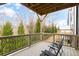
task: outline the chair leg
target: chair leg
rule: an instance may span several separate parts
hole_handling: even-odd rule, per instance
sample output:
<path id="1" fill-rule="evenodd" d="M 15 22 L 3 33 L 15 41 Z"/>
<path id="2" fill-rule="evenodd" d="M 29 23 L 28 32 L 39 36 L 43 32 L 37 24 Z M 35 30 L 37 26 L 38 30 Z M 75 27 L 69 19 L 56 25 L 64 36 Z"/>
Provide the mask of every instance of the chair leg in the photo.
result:
<path id="1" fill-rule="evenodd" d="M 64 53 L 63 49 L 63 47 L 59 53 L 61 57 L 63 52 Z"/>
<path id="2" fill-rule="evenodd" d="M 59 52 L 60 56 L 62 56 L 62 54 L 63 53 Z"/>

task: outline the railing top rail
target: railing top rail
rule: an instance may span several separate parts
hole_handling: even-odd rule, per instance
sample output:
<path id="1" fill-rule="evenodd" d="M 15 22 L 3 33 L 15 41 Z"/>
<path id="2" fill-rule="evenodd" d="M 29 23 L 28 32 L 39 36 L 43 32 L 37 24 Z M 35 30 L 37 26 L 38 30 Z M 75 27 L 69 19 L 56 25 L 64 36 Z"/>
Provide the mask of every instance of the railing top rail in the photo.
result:
<path id="1" fill-rule="evenodd" d="M 41 33 L 29 33 L 31 34 L 26 34 L 16 35 L 12 35 L 4 36 L 0 36 L 0 39 L 7 38 L 18 37 L 24 36 L 35 35 L 39 35 Z"/>
<path id="2" fill-rule="evenodd" d="M 50 35 L 48 34 L 55 35 L 59 35 L 66 36 L 70 36 L 79 37 L 79 35 L 67 34 L 63 34 L 51 33 L 30 33 L 28 34 L 16 35 L 3 36 L 0 36 L 0 39 L 4 38 L 8 38 L 17 37 L 25 36 L 34 35 L 42 35 L 40 34 L 44 35 L 46 34 Z"/>
<path id="3" fill-rule="evenodd" d="M 54 33 L 53 35 L 58 35 L 69 36 L 75 36 L 79 37 L 79 35 L 69 34 L 58 34 Z"/>
<path id="4" fill-rule="evenodd" d="M 4 36 L 0 36 L 0 39 L 5 38 L 9 38 L 16 37 L 27 36 L 29 35 L 27 34 L 25 35 L 14 35 Z"/>
<path id="5" fill-rule="evenodd" d="M 41 33 L 43 34 L 47 34 L 58 35 L 66 36 L 70 36 L 79 37 L 79 35 L 69 34 L 65 34 L 53 33 Z"/>

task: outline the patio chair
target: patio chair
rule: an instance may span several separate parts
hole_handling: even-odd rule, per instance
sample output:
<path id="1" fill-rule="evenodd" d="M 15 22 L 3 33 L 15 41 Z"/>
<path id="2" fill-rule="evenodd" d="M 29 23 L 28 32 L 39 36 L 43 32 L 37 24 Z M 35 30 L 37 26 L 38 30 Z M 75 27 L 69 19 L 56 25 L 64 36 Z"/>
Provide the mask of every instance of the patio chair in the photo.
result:
<path id="1" fill-rule="evenodd" d="M 54 43 L 49 46 L 50 47 L 49 50 L 53 50 L 51 49 L 55 50 L 58 50 L 61 44 L 63 45 L 63 38 L 58 45 L 58 43 Z M 63 49 L 62 50 L 63 52 Z"/>
<path id="2" fill-rule="evenodd" d="M 55 53 L 51 53 L 53 52 L 49 50 L 41 51 L 43 52 L 39 55 L 42 56 L 57 56 L 58 54 L 59 53 L 60 53 L 60 49 L 61 49 L 63 44 L 63 40 L 62 39 L 59 45 L 56 45 L 56 47 L 53 46 L 49 48 L 53 48 L 51 49 L 54 50 Z M 61 55 L 62 54 L 60 54 L 60 55 Z"/>
<path id="3" fill-rule="evenodd" d="M 50 47 L 49 50 L 50 51 L 54 50 L 55 54 L 59 48 L 63 46 L 63 38 L 58 45 L 58 43 L 54 43 L 50 45 L 52 46 L 48 46 Z M 59 52 L 60 54 L 61 55 L 63 51 L 63 48 L 61 48 L 62 52 Z"/>

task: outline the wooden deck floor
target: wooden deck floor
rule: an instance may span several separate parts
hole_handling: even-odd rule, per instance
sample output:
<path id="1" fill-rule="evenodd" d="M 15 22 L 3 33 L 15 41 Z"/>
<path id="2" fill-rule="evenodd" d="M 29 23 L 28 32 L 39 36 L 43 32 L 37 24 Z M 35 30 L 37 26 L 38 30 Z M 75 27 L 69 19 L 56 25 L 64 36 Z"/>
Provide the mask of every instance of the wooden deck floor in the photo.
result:
<path id="1" fill-rule="evenodd" d="M 50 48 L 47 46 L 51 44 L 45 41 L 41 41 L 43 42 L 39 42 L 30 47 L 26 48 L 23 49 L 17 52 L 11 54 L 8 56 L 39 56 L 41 52 L 41 50 L 46 50 L 44 49 L 48 50 Z M 79 56 L 79 50 L 76 50 L 73 48 L 65 46 L 63 46 L 63 49 L 64 53 L 63 51 L 62 56 Z"/>
<path id="2" fill-rule="evenodd" d="M 79 50 L 75 50 L 75 48 L 64 46 L 63 45 L 63 49 L 64 53 L 63 51 L 62 56 L 79 56 Z"/>

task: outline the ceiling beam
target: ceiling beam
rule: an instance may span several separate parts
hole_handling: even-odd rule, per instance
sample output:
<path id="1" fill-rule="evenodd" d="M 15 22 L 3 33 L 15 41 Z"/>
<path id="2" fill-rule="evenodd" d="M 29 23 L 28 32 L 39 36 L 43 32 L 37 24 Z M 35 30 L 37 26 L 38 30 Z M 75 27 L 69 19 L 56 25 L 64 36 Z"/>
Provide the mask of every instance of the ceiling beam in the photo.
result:
<path id="1" fill-rule="evenodd" d="M 22 2 L 22 4 L 32 10 L 41 15 L 42 15 L 53 12 L 64 9 L 78 5 L 79 5 L 79 3 L 27 3 L 23 4 Z"/>

